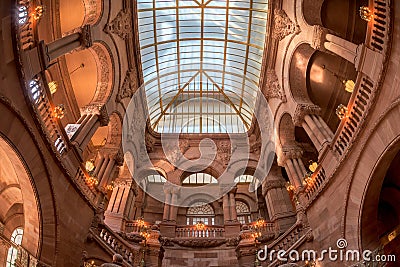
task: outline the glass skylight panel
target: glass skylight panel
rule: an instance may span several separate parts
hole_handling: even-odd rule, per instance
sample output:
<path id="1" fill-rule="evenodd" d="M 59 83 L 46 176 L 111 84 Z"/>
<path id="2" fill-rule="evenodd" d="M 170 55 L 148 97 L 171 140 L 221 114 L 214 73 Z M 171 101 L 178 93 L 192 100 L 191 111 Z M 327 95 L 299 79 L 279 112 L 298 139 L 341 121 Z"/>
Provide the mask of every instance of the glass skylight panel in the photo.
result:
<path id="1" fill-rule="evenodd" d="M 249 1 L 239 0 L 213 0 L 209 1 L 201 0 L 137 0 L 142 67 L 149 110 L 151 127 L 158 132 L 217 133 L 246 132 L 251 124 L 259 81 L 268 13 L 268 0 L 253 0 Z"/>

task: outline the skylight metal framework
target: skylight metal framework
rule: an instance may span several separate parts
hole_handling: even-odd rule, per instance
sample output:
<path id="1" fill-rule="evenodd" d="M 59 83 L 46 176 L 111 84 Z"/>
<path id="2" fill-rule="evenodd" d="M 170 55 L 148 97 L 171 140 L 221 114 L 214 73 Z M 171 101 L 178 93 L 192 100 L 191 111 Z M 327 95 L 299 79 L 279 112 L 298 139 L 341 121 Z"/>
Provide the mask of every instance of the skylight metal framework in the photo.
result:
<path id="1" fill-rule="evenodd" d="M 154 0 L 138 0 L 138 17 L 142 67 L 151 125 L 158 132 L 216 133 L 223 132 L 246 132 L 250 127 L 257 95 L 268 15 L 268 0 Z"/>

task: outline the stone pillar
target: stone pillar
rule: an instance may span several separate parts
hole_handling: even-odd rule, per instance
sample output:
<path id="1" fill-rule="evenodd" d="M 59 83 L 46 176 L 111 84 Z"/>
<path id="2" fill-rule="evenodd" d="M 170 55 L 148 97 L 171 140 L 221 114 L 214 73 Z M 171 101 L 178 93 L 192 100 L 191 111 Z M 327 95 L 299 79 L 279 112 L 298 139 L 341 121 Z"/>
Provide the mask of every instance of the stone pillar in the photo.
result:
<path id="1" fill-rule="evenodd" d="M 98 128 L 102 126 L 106 126 L 108 124 L 109 120 L 108 114 L 106 110 L 105 106 L 97 105 L 89 105 L 81 109 L 81 118 L 76 123 L 81 125 L 72 137 L 71 142 L 73 143 L 81 154 L 85 149 Z"/>
<path id="2" fill-rule="evenodd" d="M 285 167 L 285 169 L 289 177 L 291 184 L 298 190 L 302 188 L 302 180 L 306 173 L 306 170 L 303 163 L 302 163 L 301 159 L 303 152 L 300 147 L 294 145 L 292 146 L 287 146 L 283 147 L 281 153 L 278 154 L 278 162 L 279 166 Z"/>
<path id="3" fill-rule="evenodd" d="M 171 192 L 170 188 L 164 188 L 165 198 L 164 208 L 163 215 L 163 221 L 169 221 L 170 219 L 170 206 L 172 195 L 171 197 Z"/>
<path id="4" fill-rule="evenodd" d="M 326 35 L 326 41 L 324 44 L 325 49 L 345 59 L 354 64 L 357 56 L 357 51 L 359 46 L 344 39 L 329 33 L 327 34 Z"/>
<path id="5" fill-rule="evenodd" d="M 273 165 L 267 177 L 263 180 L 262 187 L 262 193 L 265 199 L 267 207 L 269 217 L 271 221 L 276 223 L 278 227 L 280 232 L 284 232 L 294 224 L 296 220 L 294 208 L 292 202 L 288 193 L 285 186 L 285 181 L 281 173 L 280 167 Z"/>
<path id="6" fill-rule="evenodd" d="M 230 210 L 231 220 L 233 221 L 237 221 L 236 203 L 235 197 L 236 189 L 236 187 L 233 191 L 229 192 L 229 196 Z"/>
<path id="7" fill-rule="evenodd" d="M 174 222 L 176 222 L 178 209 L 177 204 L 178 195 L 179 191 L 179 188 L 172 188 L 171 195 L 170 215 L 170 220 Z"/>
<path id="8" fill-rule="evenodd" d="M 133 219 L 131 215 L 131 210 L 133 206 L 137 192 L 133 186 L 132 179 L 127 168 L 122 168 L 119 176 L 116 180 L 114 184 L 114 188 L 109 201 L 107 209 L 105 213 L 105 223 L 114 231 L 118 232 L 122 231 L 123 232 L 128 231 L 125 227 L 125 222 Z"/>
<path id="9" fill-rule="evenodd" d="M 98 176 L 99 182 L 99 188 L 104 188 L 108 185 L 110 184 L 114 177 L 113 176 L 116 165 L 115 156 L 115 154 L 109 154 L 105 156 L 106 160 L 102 161 L 105 163 L 101 166 L 104 171 Z"/>
<path id="10" fill-rule="evenodd" d="M 236 253 L 239 264 L 239 266 L 244 267 L 255 267 L 256 253 L 258 249 L 259 248 L 257 248 L 255 239 L 253 235 L 253 232 L 249 229 L 247 225 L 244 225 L 240 233 L 240 241 L 237 247 L 236 248 Z"/>
<path id="11" fill-rule="evenodd" d="M 225 222 L 233 220 L 231 218 L 230 211 L 229 194 L 230 193 L 228 193 L 223 196 L 223 206 L 224 220 Z"/>
<path id="12" fill-rule="evenodd" d="M 331 141 L 334 135 L 330 129 L 325 122 L 318 114 L 320 112 L 320 108 L 317 106 L 311 104 L 309 105 L 299 105 L 297 106 L 293 116 L 293 123 L 299 127 L 303 127 L 306 132 L 310 138 L 318 152 L 321 152 Z"/>
<path id="13" fill-rule="evenodd" d="M 145 251 L 145 266 L 148 267 L 157 267 L 161 266 L 163 257 L 163 251 L 161 247 L 161 245 L 159 241 L 160 233 L 158 226 L 154 225 L 150 231 L 150 234 L 146 241 L 145 246 L 146 246 Z"/>

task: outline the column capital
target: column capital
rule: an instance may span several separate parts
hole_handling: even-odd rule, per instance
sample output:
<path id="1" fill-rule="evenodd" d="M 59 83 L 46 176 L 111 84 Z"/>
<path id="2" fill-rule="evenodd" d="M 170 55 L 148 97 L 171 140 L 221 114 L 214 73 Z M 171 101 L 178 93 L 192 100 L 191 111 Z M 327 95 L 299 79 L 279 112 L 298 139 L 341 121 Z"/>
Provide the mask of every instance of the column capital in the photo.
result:
<path id="1" fill-rule="evenodd" d="M 81 114 L 85 114 L 89 115 L 90 114 L 99 116 L 100 125 L 103 126 L 107 126 L 109 122 L 109 115 L 105 105 L 101 104 L 90 104 L 85 106 L 80 109 Z"/>
<path id="2" fill-rule="evenodd" d="M 262 185 L 262 193 L 265 197 L 265 194 L 269 191 L 273 189 L 276 189 L 285 188 L 285 182 L 281 180 L 266 180 Z"/>
<path id="3" fill-rule="evenodd" d="M 313 33 L 311 42 L 310 46 L 316 50 L 318 50 L 324 52 L 326 51 L 324 44 L 326 40 L 326 36 L 329 32 L 329 30 L 320 25 L 314 25 L 313 28 Z"/>
<path id="4" fill-rule="evenodd" d="M 319 106 L 312 104 L 298 104 L 295 109 L 293 116 L 293 119 L 292 119 L 295 126 L 301 127 L 304 120 L 304 117 L 307 115 L 319 115 L 321 111 L 321 109 Z"/>
<path id="5" fill-rule="evenodd" d="M 299 147 L 300 146 L 295 145 L 285 146 L 284 146 L 278 154 L 278 164 L 281 166 L 285 166 L 286 162 L 290 159 L 294 159 L 301 158 L 303 154 L 303 150 Z"/>

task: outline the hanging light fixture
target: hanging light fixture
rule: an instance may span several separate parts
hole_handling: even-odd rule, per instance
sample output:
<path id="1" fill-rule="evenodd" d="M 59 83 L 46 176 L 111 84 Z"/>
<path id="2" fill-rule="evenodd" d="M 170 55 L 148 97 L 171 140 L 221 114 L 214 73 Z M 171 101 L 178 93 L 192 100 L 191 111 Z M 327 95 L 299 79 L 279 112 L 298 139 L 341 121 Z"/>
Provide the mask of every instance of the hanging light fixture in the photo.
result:
<path id="1" fill-rule="evenodd" d="M 196 229 L 199 230 L 204 230 L 205 226 L 204 222 L 200 221 L 196 223 Z"/>
<path id="2" fill-rule="evenodd" d="M 48 83 L 48 84 L 50 91 L 50 92 L 52 95 L 57 91 L 58 85 L 56 81 L 52 81 Z"/>
<path id="3" fill-rule="evenodd" d="M 32 14 L 33 19 L 35 20 L 39 20 L 43 15 L 44 11 L 44 7 L 42 5 L 38 5 L 40 6 L 37 6 Z"/>
<path id="4" fill-rule="evenodd" d="M 92 171 L 95 169 L 94 160 L 92 159 L 93 160 L 89 160 L 85 162 L 85 168 L 88 173 L 94 172 Z"/>
<path id="5" fill-rule="evenodd" d="M 325 67 L 327 66 L 323 65 L 322 64 L 322 69 L 327 71 L 333 75 L 335 77 L 340 80 L 345 87 L 344 88 L 346 92 L 352 93 L 354 90 L 355 86 L 355 82 L 353 80 L 344 78 L 345 77 L 340 76 L 331 70 Z"/>
<path id="6" fill-rule="evenodd" d="M 98 180 L 97 178 L 92 176 L 88 176 L 86 179 L 86 183 L 89 187 L 93 187 L 97 185 L 98 185 Z"/>
<path id="7" fill-rule="evenodd" d="M 341 120 L 348 116 L 347 114 L 348 110 L 347 107 L 342 104 L 340 104 L 336 109 L 336 114 Z"/>
<path id="8" fill-rule="evenodd" d="M 65 113 L 65 108 L 63 104 L 58 104 L 60 105 L 55 106 L 52 113 L 53 113 L 53 116 L 58 119 L 62 119 L 64 117 Z"/>
<path id="9" fill-rule="evenodd" d="M 373 14 L 371 10 L 370 11 L 369 7 L 363 6 L 361 6 L 359 11 L 360 13 L 360 15 L 361 19 L 362 19 L 368 22 L 372 20 L 373 16 Z"/>
<path id="10" fill-rule="evenodd" d="M 288 183 L 287 181 L 285 185 L 287 190 L 290 194 L 290 192 L 294 192 L 295 191 L 295 187 L 289 182 Z"/>
<path id="11" fill-rule="evenodd" d="M 318 166 L 318 163 L 317 162 L 313 162 L 312 160 L 309 161 L 309 165 L 308 167 L 311 172 L 314 173 Z"/>

